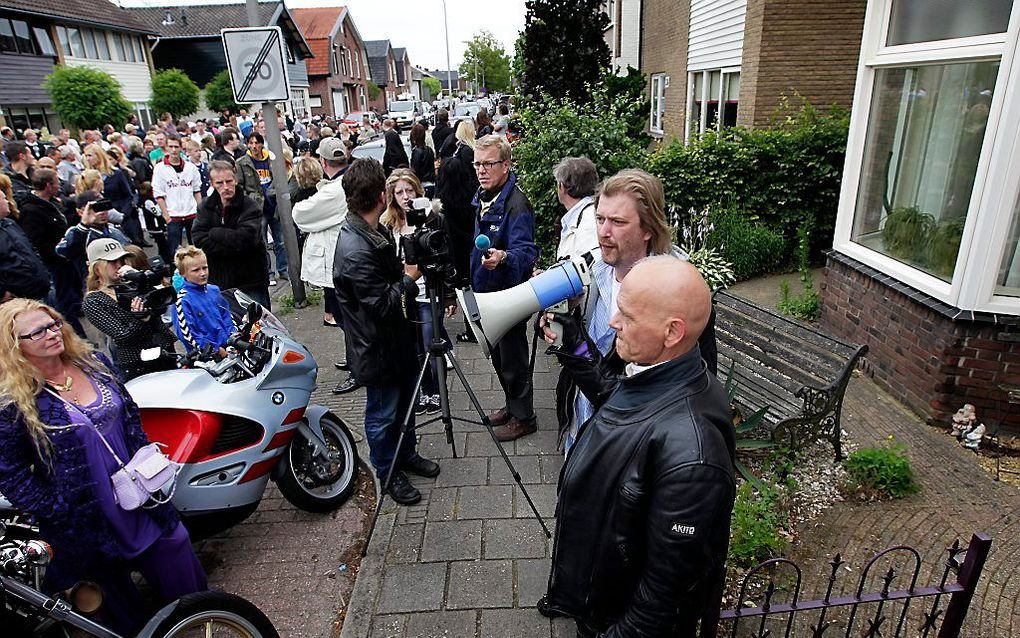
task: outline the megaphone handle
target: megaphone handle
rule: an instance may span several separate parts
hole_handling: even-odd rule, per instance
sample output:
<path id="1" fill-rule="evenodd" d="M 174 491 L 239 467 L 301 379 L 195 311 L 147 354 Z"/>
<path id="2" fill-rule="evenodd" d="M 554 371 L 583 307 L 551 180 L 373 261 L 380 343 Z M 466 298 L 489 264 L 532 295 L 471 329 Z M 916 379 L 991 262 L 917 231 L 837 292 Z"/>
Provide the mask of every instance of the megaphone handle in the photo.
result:
<path id="1" fill-rule="evenodd" d="M 547 329 L 555 335 L 555 339 L 552 345 L 558 347 L 563 346 L 563 339 L 564 327 L 557 321 L 554 320 L 547 323 Z"/>

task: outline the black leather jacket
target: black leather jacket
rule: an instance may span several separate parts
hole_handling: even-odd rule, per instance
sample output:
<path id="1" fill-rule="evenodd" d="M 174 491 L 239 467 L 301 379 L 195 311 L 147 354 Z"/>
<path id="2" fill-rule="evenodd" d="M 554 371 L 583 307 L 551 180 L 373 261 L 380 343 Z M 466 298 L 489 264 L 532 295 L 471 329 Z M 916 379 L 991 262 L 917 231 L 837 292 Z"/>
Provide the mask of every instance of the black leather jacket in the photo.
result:
<path id="1" fill-rule="evenodd" d="M 716 377 L 709 373 L 697 348 L 683 356 L 625 379 L 604 374 L 601 361 L 560 354 L 562 365 L 577 368 L 576 380 L 598 409 L 579 436 L 560 475 L 556 534 L 548 595 L 551 606 L 586 623 L 606 638 L 695 636 L 695 626 L 707 606 L 720 593 L 728 544 L 730 516 L 735 492 L 733 465 L 735 439 L 727 397 Z"/>
<path id="2" fill-rule="evenodd" d="M 384 226 L 370 228 L 363 218 L 351 212 L 341 228 L 334 257 L 333 280 L 343 313 L 346 351 L 352 374 L 361 384 L 373 386 L 386 385 L 414 375 L 417 369 L 416 340 L 414 326 L 409 319 L 416 311 L 415 297 L 418 291 L 417 284 L 403 272 L 403 267 L 397 255 L 392 235 Z"/>

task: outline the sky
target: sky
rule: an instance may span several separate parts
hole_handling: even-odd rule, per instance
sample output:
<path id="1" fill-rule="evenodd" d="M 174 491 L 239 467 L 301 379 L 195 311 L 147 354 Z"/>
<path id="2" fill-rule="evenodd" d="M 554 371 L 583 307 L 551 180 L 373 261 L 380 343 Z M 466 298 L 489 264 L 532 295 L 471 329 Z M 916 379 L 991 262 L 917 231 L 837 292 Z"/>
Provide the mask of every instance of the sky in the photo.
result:
<path id="1" fill-rule="evenodd" d="M 363 39 L 368 40 L 390 39 L 394 47 L 407 47 L 412 65 L 431 69 L 443 69 L 447 68 L 443 21 L 443 0 L 285 0 L 288 8 L 335 6 L 347 6 Z M 456 70 L 463 57 L 466 42 L 481 29 L 489 30 L 504 46 L 508 56 L 513 57 L 513 44 L 524 25 L 525 0 L 445 0 L 448 16 L 450 65 Z M 178 6 L 221 3 L 213 0 L 120 0 L 119 4 L 124 7 L 147 6 Z"/>

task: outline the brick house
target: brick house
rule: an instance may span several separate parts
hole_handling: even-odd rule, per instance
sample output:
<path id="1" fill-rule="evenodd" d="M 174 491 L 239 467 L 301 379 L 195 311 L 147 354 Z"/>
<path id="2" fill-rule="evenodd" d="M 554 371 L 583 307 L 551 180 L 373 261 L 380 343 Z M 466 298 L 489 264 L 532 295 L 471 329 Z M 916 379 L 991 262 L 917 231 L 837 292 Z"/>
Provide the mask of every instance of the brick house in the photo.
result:
<path id="1" fill-rule="evenodd" d="M 952 414 L 965 403 L 975 404 L 979 419 L 991 427 L 1004 421 L 1015 430 L 1020 423 L 1020 409 L 1009 402 L 1011 386 L 1020 385 L 1020 131 L 1015 123 L 1020 120 L 1020 6 L 1007 0 L 987 0 L 965 4 L 869 0 L 865 16 L 834 246 L 828 259 L 820 322 L 828 331 L 871 347 L 863 370 L 930 423 L 947 425 Z"/>
<path id="2" fill-rule="evenodd" d="M 412 93 L 413 74 L 412 67 L 406 48 L 400 47 L 394 47 L 393 52 L 396 75 L 396 84 L 395 93 L 397 96 L 407 93 Z"/>
<path id="3" fill-rule="evenodd" d="M 0 5 L 0 122 L 17 130 L 46 127 L 55 134 L 63 125 L 52 106 L 51 98 L 43 86 L 44 79 L 57 65 L 94 67 L 109 73 L 121 84 L 123 96 L 131 103 L 141 124 L 146 126 L 152 122 L 150 108 L 152 67 L 147 40 L 154 32 L 128 12 L 108 3 L 103 6 L 84 0 L 4 0 Z"/>
<path id="4" fill-rule="evenodd" d="M 784 97 L 799 94 L 816 106 L 851 105 L 866 0 L 817 0 L 810 3 L 794 0 L 617 0 L 607 3 L 607 9 L 617 12 L 613 23 L 621 28 L 621 43 L 626 41 L 627 17 L 636 9 L 640 17 L 639 62 L 641 70 L 649 76 L 649 94 L 653 104 L 648 128 L 652 136 L 667 141 L 727 125 L 760 126 L 766 123 Z M 616 48 L 613 54 L 629 60 L 624 49 Z"/>
<path id="5" fill-rule="evenodd" d="M 307 62 L 309 83 L 309 107 L 312 115 L 343 118 L 347 113 L 368 109 L 367 83 L 369 79 L 368 56 L 364 42 L 356 27 L 349 10 L 345 7 L 325 7 L 321 8 L 296 8 L 292 13 L 314 56 Z"/>
<path id="6" fill-rule="evenodd" d="M 379 113 L 385 113 L 388 109 L 389 102 L 395 99 L 397 92 L 397 75 L 396 64 L 392 46 L 389 40 L 365 41 L 370 68 L 371 80 L 381 89 L 375 100 L 369 99 L 369 108 Z"/>

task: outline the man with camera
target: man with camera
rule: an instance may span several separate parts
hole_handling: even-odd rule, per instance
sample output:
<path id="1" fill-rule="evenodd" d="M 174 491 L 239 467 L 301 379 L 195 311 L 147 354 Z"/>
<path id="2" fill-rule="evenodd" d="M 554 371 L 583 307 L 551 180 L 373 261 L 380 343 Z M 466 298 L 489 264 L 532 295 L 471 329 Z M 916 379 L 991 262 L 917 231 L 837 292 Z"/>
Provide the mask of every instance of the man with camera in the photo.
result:
<path id="1" fill-rule="evenodd" d="M 734 471 L 735 437 L 727 395 L 703 359 L 697 341 L 711 317 L 711 291 L 694 266 L 670 254 L 641 259 L 622 282 L 610 324 L 615 332 L 614 351 L 605 357 L 579 330 L 564 329 L 563 344 L 553 349 L 564 367 L 571 369 L 583 393 L 594 403 L 595 415 L 586 421 L 564 466 L 558 491 L 557 526 L 548 593 L 538 607 L 543 613 L 568 615 L 576 620 L 579 638 L 628 638 L 642 636 L 695 637 L 698 619 L 721 596 L 729 535 L 729 521 L 735 494 Z M 624 376 L 619 376 L 611 358 L 625 363 Z"/>
<path id="2" fill-rule="evenodd" d="M 268 289 L 269 275 L 265 255 L 264 235 L 262 231 L 262 207 L 239 189 L 233 163 L 216 159 L 209 165 L 210 181 L 215 192 L 203 200 L 196 217 L 193 229 L 194 243 L 206 253 L 209 267 L 209 282 L 223 289 L 237 288 L 268 309 L 271 305 Z"/>
<path id="3" fill-rule="evenodd" d="M 476 207 L 475 236 L 486 235 L 492 248 L 483 251 L 475 245 L 470 256 L 471 288 L 476 294 L 504 290 L 528 280 L 532 275 L 539 251 L 534 241 L 534 213 L 528 197 L 516 186 L 516 175 L 510 170 L 511 148 L 504 136 L 488 135 L 475 141 L 474 164 L 480 187 L 472 203 Z M 505 396 L 505 406 L 489 415 L 496 437 L 503 442 L 511 441 L 537 431 L 533 401 L 532 372 L 530 368 L 527 320 L 523 320 L 508 331 L 492 349 L 491 359 Z"/>
<path id="4" fill-rule="evenodd" d="M 381 483 L 386 480 L 392 464 L 397 463 L 387 492 L 398 504 L 413 505 L 421 500 L 421 494 L 409 481 L 404 471 L 427 477 L 438 476 L 440 467 L 417 454 L 414 431 L 406 433 L 400 450 L 396 449 L 404 418 L 413 400 L 417 365 L 415 326 L 410 319 L 418 289 L 416 282 L 420 274 L 416 266 L 402 264 L 398 258 L 393 236 L 379 221 L 386 207 L 384 170 L 376 160 L 358 159 L 341 178 L 348 209 L 347 223 L 341 227 L 336 249 L 333 274 L 335 290 L 340 302 L 345 329 L 346 353 L 354 376 L 366 386 L 365 430 L 370 450 L 370 460 Z"/>
<path id="5" fill-rule="evenodd" d="M 86 270 L 86 247 L 94 240 L 106 238 L 115 240 L 122 246 L 130 244 L 130 240 L 118 229 L 109 223 L 109 213 L 113 208 L 112 201 L 103 198 L 94 191 L 85 191 L 76 197 L 75 203 L 80 219 L 79 223 L 69 228 L 56 248 L 56 253 L 67 259 L 76 266 L 83 278 Z"/>

